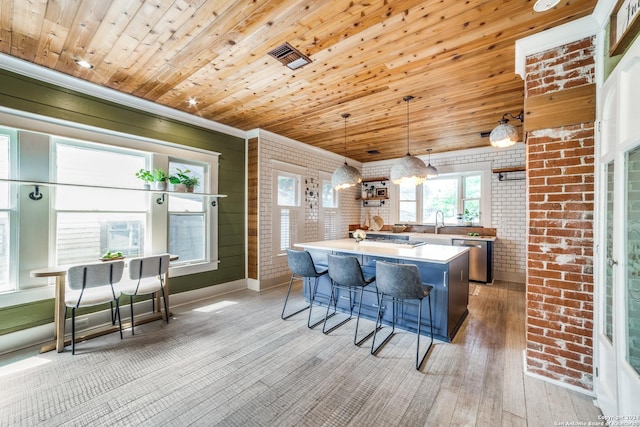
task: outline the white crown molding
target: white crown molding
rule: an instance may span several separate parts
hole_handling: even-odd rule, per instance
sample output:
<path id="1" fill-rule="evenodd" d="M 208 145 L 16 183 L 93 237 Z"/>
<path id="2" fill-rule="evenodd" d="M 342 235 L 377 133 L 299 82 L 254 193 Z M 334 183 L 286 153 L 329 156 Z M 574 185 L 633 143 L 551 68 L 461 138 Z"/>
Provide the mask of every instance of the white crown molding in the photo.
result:
<path id="1" fill-rule="evenodd" d="M 0 53 L 0 68 L 28 77 L 112 102 L 125 106 L 174 119 L 179 121 L 244 139 L 246 135 L 245 131 L 194 115 L 167 107 L 130 95 L 46 68 L 12 56 Z"/>
<path id="2" fill-rule="evenodd" d="M 560 46 L 595 35 L 602 29 L 600 24 L 594 15 L 590 15 L 567 23 L 563 25 L 546 30 L 516 41 L 515 48 L 515 73 L 525 80 L 526 57 L 535 54 Z M 603 14 L 598 9 L 598 18 Z"/>
<path id="3" fill-rule="evenodd" d="M 339 154 L 322 149 L 284 136 L 263 129 L 257 128 L 246 132 L 247 139 L 258 137 L 268 139 L 274 142 L 281 143 L 297 149 L 303 149 L 310 152 L 313 152 L 324 157 L 344 160 L 344 156 Z M 362 168 L 362 163 L 348 158 L 348 161 L 350 165 L 360 169 Z"/>

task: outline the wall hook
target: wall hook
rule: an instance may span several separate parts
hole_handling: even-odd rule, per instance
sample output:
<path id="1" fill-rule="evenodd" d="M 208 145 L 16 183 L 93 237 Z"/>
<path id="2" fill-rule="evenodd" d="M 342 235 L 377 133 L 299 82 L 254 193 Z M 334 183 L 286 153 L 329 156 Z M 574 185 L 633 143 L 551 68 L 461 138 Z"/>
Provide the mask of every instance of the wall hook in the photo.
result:
<path id="1" fill-rule="evenodd" d="M 159 197 L 156 199 L 156 203 L 160 205 L 164 204 L 165 200 L 165 193 L 162 193 L 161 197 Z"/>
<path id="2" fill-rule="evenodd" d="M 28 195 L 31 200 L 37 201 L 42 199 L 43 198 L 43 194 L 39 192 L 39 187 L 38 185 L 34 185 L 34 191 L 30 193 Z"/>

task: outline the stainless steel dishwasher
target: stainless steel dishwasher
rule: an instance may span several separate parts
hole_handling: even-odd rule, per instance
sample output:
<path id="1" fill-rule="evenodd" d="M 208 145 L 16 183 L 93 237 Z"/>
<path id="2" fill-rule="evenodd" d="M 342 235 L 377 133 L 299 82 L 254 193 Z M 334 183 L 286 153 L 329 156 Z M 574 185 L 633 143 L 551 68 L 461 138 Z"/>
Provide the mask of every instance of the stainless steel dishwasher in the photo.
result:
<path id="1" fill-rule="evenodd" d="M 452 246 L 464 246 L 470 248 L 469 257 L 469 280 L 479 282 L 488 283 L 492 281 L 492 258 L 490 242 L 481 240 L 452 239 Z"/>

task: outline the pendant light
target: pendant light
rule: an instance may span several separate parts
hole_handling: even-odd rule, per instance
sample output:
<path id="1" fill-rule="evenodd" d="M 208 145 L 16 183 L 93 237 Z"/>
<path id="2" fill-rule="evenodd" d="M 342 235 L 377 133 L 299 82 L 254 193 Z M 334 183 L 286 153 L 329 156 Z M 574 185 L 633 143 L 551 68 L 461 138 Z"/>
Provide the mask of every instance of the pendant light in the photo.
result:
<path id="1" fill-rule="evenodd" d="M 411 155 L 409 149 L 410 145 L 409 132 L 409 103 L 415 97 L 411 96 L 406 96 L 402 99 L 407 103 L 407 152 L 406 156 L 398 160 L 392 167 L 390 173 L 391 180 L 395 184 L 410 184 L 417 185 L 422 183 L 428 178 L 428 171 L 427 167 L 422 160 Z"/>
<path id="2" fill-rule="evenodd" d="M 362 178 L 360 172 L 355 167 L 347 165 L 346 152 L 347 145 L 346 138 L 347 140 L 346 122 L 350 114 L 346 113 L 340 114 L 344 119 L 344 148 L 345 160 L 344 164 L 334 171 L 331 178 L 332 186 L 336 191 L 354 186 L 362 182 Z"/>
<path id="3" fill-rule="evenodd" d="M 427 169 L 427 178 L 434 178 L 438 176 L 438 172 L 437 168 L 436 168 L 430 164 L 430 156 L 432 149 L 427 149 L 428 153 L 429 153 Z"/>

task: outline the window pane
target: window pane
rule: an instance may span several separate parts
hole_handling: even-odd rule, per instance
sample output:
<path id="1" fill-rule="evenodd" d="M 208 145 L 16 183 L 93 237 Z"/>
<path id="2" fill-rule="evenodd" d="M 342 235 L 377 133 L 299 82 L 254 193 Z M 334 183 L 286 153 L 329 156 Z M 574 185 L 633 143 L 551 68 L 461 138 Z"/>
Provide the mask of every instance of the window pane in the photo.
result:
<path id="1" fill-rule="evenodd" d="M 56 143 L 56 182 L 102 186 L 132 188 L 139 188 L 140 184 L 134 173 L 145 166 L 146 161 L 144 156 L 110 151 L 103 149 L 74 146 Z M 145 211 L 147 206 L 146 194 L 139 192 L 71 187 L 56 187 L 55 208 L 61 210 Z"/>
<path id="2" fill-rule="evenodd" d="M 170 160 L 169 165 L 169 175 L 175 175 L 179 169 L 187 174 L 186 175 L 194 177 L 198 179 L 199 183 L 194 189 L 194 193 L 204 193 L 206 188 L 205 184 L 206 166 L 202 164 L 187 163 L 173 160 Z M 173 202 L 170 198 L 169 205 L 169 210 L 182 210 L 177 206 L 173 206 L 171 204 L 180 203 L 179 199 L 174 198 Z"/>
<path id="3" fill-rule="evenodd" d="M 180 194 L 169 194 L 169 203 L 168 208 L 170 212 L 203 212 L 205 209 L 203 203 L 203 196 L 196 196 L 196 197 Z"/>
<path id="4" fill-rule="evenodd" d="M 322 208 L 337 208 L 337 199 L 335 196 L 335 191 L 332 185 L 331 186 L 331 181 L 323 180 L 322 183 Z"/>
<path id="5" fill-rule="evenodd" d="M 296 189 L 296 179 L 290 176 L 278 175 L 278 192 L 277 201 L 279 206 L 297 206 Z"/>
<path id="6" fill-rule="evenodd" d="M 480 200 L 465 200 L 463 206 L 464 204 L 464 211 L 465 221 L 479 222 L 480 208 L 479 209 L 480 204 Z"/>
<path id="7" fill-rule="evenodd" d="M 0 135 L 0 179 L 9 179 L 9 137 L 6 135 Z M 0 209 L 9 209 L 9 183 L 0 182 Z"/>
<path id="8" fill-rule="evenodd" d="M 474 175 L 472 176 L 465 176 L 464 181 L 465 194 L 464 198 L 481 198 L 481 175 Z"/>
<path id="9" fill-rule="evenodd" d="M 416 186 L 412 184 L 408 184 L 404 183 L 406 184 L 400 184 L 398 185 L 399 191 L 399 199 L 402 200 L 416 200 Z"/>
<path id="10" fill-rule="evenodd" d="M 438 209 L 444 213 L 444 219 L 445 223 L 455 223 L 458 206 L 458 179 L 454 178 L 438 179 L 426 181 L 423 185 L 423 211 L 422 222 L 429 223 L 435 223 L 435 216 Z"/>
<path id="11" fill-rule="evenodd" d="M 10 246 L 10 239 L 9 218 L 7 212 L 0 212 L 0 292 L 13 290 L 15 288 L 9 284 L 9 270 L 10 264 L 9 260 Z"/>
<path id="12" fill-rule="evenodd" d="M 96 261 L 107 251 L 121 251 L 127 257 L 143 256 L 144 252 L 145 213 L 72 213 L 60 212 L 57 216 L 57 263 L 60 265 L 92 261 Z"/>
<path id="13" fill-rule="evenodd" d="M 195 215 L 195 214 L 186 215 L 182 214 L 169 214 L 169 253 L 180 256 L 178 262 L 200 261 L 205 259 L 205 234 L 203 231 L 205 228 L 205 219 L 204 214 Z"/>
<path id="14" fill-rule="evenodd" d="M 399 214 L 399 222 L 416 222 L 416 202 L 411 202 L 401 201 L 399 204 L 400 211 Z"/>
<path id="15" fill-rule="evenodd" d="M 631 367 L 640 375 L 640 147 L 628 153 L 626 174 L 627 182 L 626 195 L 627 199 L 626 208 L 627 256 L 627 267 L 625 296 L 626 308 L 624 312 L 626 319 L 623 319 L 626 331 L 626 359 Z"/>
<path id="16" fill-rule="evenodd" d="M 140 188 L 139 181 L 135 174 L 139 169 L 145 167 L 145 157 L 141 155 L 135 155 L 101 149 L 66 145 L 60 143 L 56 144 L 57 182 L 102 186 L 133 188 Z"/>

